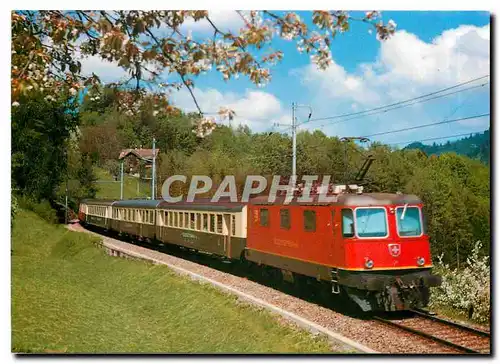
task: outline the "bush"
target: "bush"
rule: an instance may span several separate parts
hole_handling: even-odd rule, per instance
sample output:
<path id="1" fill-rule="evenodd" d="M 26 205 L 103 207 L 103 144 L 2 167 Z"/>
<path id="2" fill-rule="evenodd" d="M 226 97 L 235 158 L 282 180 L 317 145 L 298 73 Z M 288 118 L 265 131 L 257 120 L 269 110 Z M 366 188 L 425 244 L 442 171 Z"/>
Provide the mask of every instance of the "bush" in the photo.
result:
<path id="1" fill-rule="evenodd" d="M 20 196 L 18 199 L 19 206 L 23 209 L 32 211 L 48 222 L 51 223 L 58 223 L 57 213 L 52 207 L 49 201 L 45 200 L 37 201 L 30 197 L 26 196 Z"/>
<path id="2" fill-rule="evenodd" d="M 14 194 L 11 194 L 11 226 L 12 226 L 14 219 L 19 210 L 19 206 L 17 198 Z"/>
<path id="3" fill-rule="evenodd" d="M 468 314 L 470 318 L 477 322 L 486 323 L 490 321 L 490 267 L 488 262 L 489 256 L 480 257 L 480 252 L 483 245 L 478 241 L 474 246 L 471 256 L 467 259 L 465 268 L 450 269 L 449 264 L 442 264 L 442 254 L 438 259 L 438 263 L 435 265 L 434 272 L 442 276 L 443 281 L 440 287 L 432 288 L 431 301 L 431 306 L 447 306 Z"/>

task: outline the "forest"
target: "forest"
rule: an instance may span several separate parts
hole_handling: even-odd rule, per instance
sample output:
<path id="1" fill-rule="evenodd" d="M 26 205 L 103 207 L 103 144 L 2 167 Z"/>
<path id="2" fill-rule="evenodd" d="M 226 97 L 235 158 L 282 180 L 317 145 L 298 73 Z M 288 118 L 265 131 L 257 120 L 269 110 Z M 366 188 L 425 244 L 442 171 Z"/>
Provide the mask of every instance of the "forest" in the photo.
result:
<path id="1" fill-rule="evenodd" d="M 157 196 L 161 196 L 161 184 L 169 176 L 175 174 L 212 176 L 215 185 L 226 175 L 236 175 L 237 188 L 241 189 L 245 176 L 250 174 L 273 175 L 291 175 L 291 137 L 284 133 L 255 133 L 246 126 L 229 127 L 219 124 L 209 136 L 201 137 L 193 132 L 193 116 L 180 112 L 156 116 L 151 103 L 144 102 L 136 116 L 127 115 L 117 107 L 115 89 L 108 87 L 102 91 L 103 97 L 96 101 L 88 97 L 49 102 L 43 98 L 31 97 L 23 101 L 23 108 L 12 108 L 12 187 L 16 196 L 28 196 L 35 201 L 47 201 L 54 206 L 61 206 L 64 202 L 67 186 L 71 209 L 76 209 L 80 199 L 95 196 L 101 186 L 98 182 L 97 171 L 106 171 L 111 177 L 119 174 L 118 154 L 124 148 L 150 148 L 153 137 L 160 152 L 157 162 Z M 374 143 L 364 146 L 351 142 L 345 143 L 335 136 L 328 136 L 320 131 L 300 131 L 297 136 L 297 175 L 332 175 L 335 181 L 352 180 L 367 157 L 372 157 L 374 161 L 362 184 L 367 192 L 399 192 L 416 194 L 424 200 L 429 234 L 432 240 L 432 251 L 435 258 L 442 256 L 442 260 L 453 267 L 462 263 L 470 256 L 477 240 L 482 242 L 481 254 L 489 256 L 490 242 L 490 167 L 479 160 L 451 152 L 430 155 L 418 149 L 395 149 L 379 143 Z"/>
<path id="2" fill-rule="evenodd" d="M 429 155 L 433 154 L 437 155 L 448 152 L 455 152 L 456 154 L 468 156 L 473 159 L 477 159 L 489 165 L 490 161 L 490 154 L 491 150 L 490 145 L 490 128 L 481 133 L 476 133 L 454 141 L 448 141 L 444 143 L 438 144 L 434 142 L 432 145 L 428 145 L 417 142 L 412 143 L 405 147 L 405 149 L 418 149 Z"/>

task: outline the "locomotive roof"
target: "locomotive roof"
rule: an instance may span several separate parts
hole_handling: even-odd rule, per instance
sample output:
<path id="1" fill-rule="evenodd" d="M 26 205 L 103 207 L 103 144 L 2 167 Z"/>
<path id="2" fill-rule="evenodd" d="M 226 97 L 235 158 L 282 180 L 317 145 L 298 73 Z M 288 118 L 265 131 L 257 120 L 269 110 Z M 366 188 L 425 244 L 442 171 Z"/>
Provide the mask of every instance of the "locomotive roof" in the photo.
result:
<path id="1" fill-rule="evenodd" d="M 418 204 L 423 202 L 418 196 L 407 194 L 383 193 L 364 193 L 360 194 L 350 193 L 344 193 L 336 195 L 328 196 L 335 199 L 331 202 L 325 202 L 319 201 L 319 195 L 312 195 L 312 202 L 302 202 L 298 201 L 299 196 L 293 198 L 289 205 L 336 205 L 359 206 L 375 206 L 397 204 Z M 283 204 L 286 196 L 277 196 L 275 202 L 269 202 L 267 196 L 259 196 L 250 200 L 253 205 L 278 205 Z"/>

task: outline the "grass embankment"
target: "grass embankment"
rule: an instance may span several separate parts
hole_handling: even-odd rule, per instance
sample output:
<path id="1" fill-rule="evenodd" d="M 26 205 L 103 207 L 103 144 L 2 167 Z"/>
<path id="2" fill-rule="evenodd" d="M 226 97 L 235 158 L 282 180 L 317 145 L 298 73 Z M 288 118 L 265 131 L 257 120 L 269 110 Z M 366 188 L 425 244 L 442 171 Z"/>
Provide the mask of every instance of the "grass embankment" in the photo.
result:
<path id="1" fill-rule="evenodd" d="M 12 350 L 17 352 L 120 353 L 150 352 L 245 353 L 294 352 L 331 352 L 331 347 L 324 337 L 315 337 L 307 332 L 283 325 L 267 312 L 248 305 L 238 304 L 235 297 L 177 275 L 164 266 L 111 257 L 92 244 L 97 238 L 84 233 L 70 232 L 64 227 L 49 224 L 31 212 L 21 211 L 16 218 L 12 234 Z"/>
<path id="2" fill-rule="evenodd" d="M 110 173 L 105 170 L 100 168 L 96 168 L 95 171 L 99 183 L 95 183 L 98 190 L 95 198 L 106 199 L 120 199 L 120 176 L 118 176 L 118 181 L 114 181 L 114 180 Z M 151 197 L 151 181 L 141 181 L 138 194 L 138 178 L 124 173 L 124 183 L 123 194 L 124 199 L 143 198 Z"/>

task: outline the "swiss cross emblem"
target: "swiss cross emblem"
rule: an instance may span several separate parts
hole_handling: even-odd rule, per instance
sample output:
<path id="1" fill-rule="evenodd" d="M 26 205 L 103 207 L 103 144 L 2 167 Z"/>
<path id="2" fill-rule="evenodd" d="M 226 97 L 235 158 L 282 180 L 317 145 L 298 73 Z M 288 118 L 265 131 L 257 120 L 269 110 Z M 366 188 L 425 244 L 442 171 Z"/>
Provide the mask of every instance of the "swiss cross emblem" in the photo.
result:
<path id="1" fill-rule="evenodd" d="M 388 246 L 389 252 L 393 257 L 397 257 L 399 256 L 401 252 L 401 248 L 400 244 L 389 244 Z"/>

